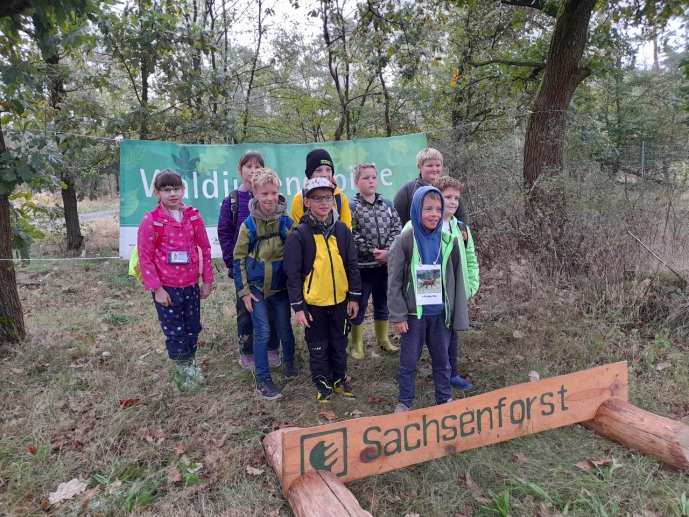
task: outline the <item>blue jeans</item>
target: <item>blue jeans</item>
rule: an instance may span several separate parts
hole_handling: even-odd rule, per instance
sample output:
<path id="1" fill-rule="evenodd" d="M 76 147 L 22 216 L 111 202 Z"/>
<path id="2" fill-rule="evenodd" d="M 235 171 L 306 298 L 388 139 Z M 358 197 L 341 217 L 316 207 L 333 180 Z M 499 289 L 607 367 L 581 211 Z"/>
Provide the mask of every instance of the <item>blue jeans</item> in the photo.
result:
<path id="1" fill-rule="evenodd" d="M 451 331 L 445 325 L 445 318 L 444 314 L 430 316 L 423 316 L 419 319 L 414 316 L 408 315 L 408 332 L 401 334 L 400 353 L 400 363 L 398 373 L 399 394 L 397 399 L 406 406 L 411 407 L 415 398 L 415 382 L 417 371 L 417 364 L 425 342 L 431 355 L 433 376 L 435 385 L 435 399 L 437 404 L 443 404 L 453 397 L 450 382 L 450 367 L 448 353 L 448 348 Z"/>
<path id="2" fill-rule="evenodd" d="M 252 355 L 254 352 L 254 329 L 251 315 L 248 311 L 241 297 L 237 295 L 235 290 L 236 300 L 237 326 L 238 338 L 241 354 Z M 268 350 L 277 350 L 280 344 L 271 315 L 270 322 L 270 338 L 268 344 Z"/>
<path id="3" fill-rule="evenodd" d="M 253 350 L 258 382 L 271 377 L 268 359 L 268 344 L 270 337 L 270 321 L 272 316 L 278 337 L 282 343 L 284 361 L 293 361 L 295 356 L 295 341 L 291 324 L 291 307 L 286 289 L 267 298 L 257 289 L 252 288 L 251 292 L 259 301 L 252 301 L 253 312 L 251 314 L 254 330 L 254 343 Z"/>
<path id="4" fill-rule="evenodd" d="M 374 311 L 374 320 L 379 321 L 387 321 L 389 317 L 387 302 L 388 270 L 386 265 L 381 267 L 365 268 L 359 268 L 362 285 L 362 294 L 359 303 L 359 310 L 357 317 L 351 320 L 351 324 L 357 326 L 363 323 L 369 298 L 372 294 Z"/>

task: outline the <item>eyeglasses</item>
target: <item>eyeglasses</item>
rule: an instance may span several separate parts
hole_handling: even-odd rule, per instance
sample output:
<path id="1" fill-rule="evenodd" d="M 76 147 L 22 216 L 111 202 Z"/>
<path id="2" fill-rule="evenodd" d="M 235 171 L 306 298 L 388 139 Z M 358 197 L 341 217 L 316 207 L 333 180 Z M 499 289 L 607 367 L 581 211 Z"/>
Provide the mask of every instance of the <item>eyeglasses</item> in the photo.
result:
<path id="1" fill-rule="evenodd" d="M 328 202 L 329 203 L 333 201 L 334 197 L 333 195 L 328 195 L 326 196 L 315 196 L 308 198 L 311 200 L 315 202 L 316 203 Z"/>
<path id="2" fill-rule="evenodd" d="M 185 189 L 182 187 L 168 187 L 160 189 L 160 192 L 167 194 L 173 193 L 177 193 L 182 191 Z"/>

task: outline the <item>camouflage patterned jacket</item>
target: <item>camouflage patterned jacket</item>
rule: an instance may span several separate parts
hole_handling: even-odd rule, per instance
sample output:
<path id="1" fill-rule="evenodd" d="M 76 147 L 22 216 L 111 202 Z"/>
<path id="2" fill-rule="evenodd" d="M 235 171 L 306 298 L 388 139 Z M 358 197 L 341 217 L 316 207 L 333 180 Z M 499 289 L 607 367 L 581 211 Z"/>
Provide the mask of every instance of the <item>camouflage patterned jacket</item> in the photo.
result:
<path id="1" fill-rule="evenodd" d="M 373 255 L 374 249 L 389 250 L 392 243 L 401 230 L 401 223 L 399 215 L 390 201 L 384 199 L 381 195 L 376 193 L 374 203 L 369 203 L 358 192 L 350 202 L 350 206 L 352 214 L 352 231 L 357 250 L 358 268 L 370 268 L 382 266 L 375 259 Z"/>

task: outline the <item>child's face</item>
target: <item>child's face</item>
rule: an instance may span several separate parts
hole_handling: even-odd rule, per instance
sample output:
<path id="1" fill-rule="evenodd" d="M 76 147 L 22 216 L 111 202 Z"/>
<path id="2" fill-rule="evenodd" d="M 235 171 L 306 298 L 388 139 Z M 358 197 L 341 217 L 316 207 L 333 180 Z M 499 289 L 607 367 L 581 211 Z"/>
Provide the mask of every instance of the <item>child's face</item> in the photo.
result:
<path id="1" fill-rule="evenodd" d="M 165 186 L 158 190 L 154 190 L 154 193 L 159 202 L 163 204 L 168 210 L 180 210 L 181 205 L 184 194 L 184 187 L 182 186 L 177 187 Z"/>
<path id="2" fill-rule="evenodd" d="M 363 196 L 371 196 L 375 194 L 378 186 L 377 175 L 376 170 L 372 168 L 366 168 L 360 172 L 359 178 L 354 182 L 356 186 L 360 192 Z"/>
<path id="3" fill-rule="evenodd" d="M 443 217 L 443 209 L 441 200 L 432 198 L 428 196 L 426 196 L 423 201 L 421 217 L 422 223 L 426 229 L 430 232 L 436 229 Z"/>
<path id="4" fill-rule="evenodd" d="M 418 168 L 422 178 L 426 183 L 431 183 L 435 180 L 442 176 L 442 166 L 443 168 L 442 160 L 436 159 L 426 159 Z"/>
<path id="5" fill-rule="evenodd" d="M 255 198 L 258 199 L 259 206 L 262 213 L 267 216 L 273 215 L 276 211 L 279 199 L 279 190 L 278 186 L 272 183 L 269 183 L 256 187 L 253 192 Z"/>
<path id="6" fill-rule="evenodd" d="M 446 188 L 442 193 L 445 203 L 445 209 L 444 220 L 449 221 L 455 213 L 459 205 L 460 194 L 461 195 L 460 191 L 455 188 Z"/>
<path id="7" fill-rule="evenodd" d="M 324 221 L 327 219 L 329 213 L 332 208 L 333 200 L 333 191 L 326 188 L 320 188 L 310 192 L 304 200 L 304 204 L 306 208 L 310 209 L 312 214 L 319 220 Z"/>
<path id="8" fill-rule="evenodd" d="M 262 167 L 256 160 L 251 160 L 244 164 L 245 165 L 238 166 L 238 171 L 242 179 L 243 186 L 251 190 L 251 182 L 253 175 L 254 171 Z"/>
<path id="9" fill-rule="evenodd" d="M 333 171 L 331 167 L 327 165 L 322 165 L 315 169 L 311 177 L 313 178 L 322 177 L 332 179 L 333 175 Z"/>

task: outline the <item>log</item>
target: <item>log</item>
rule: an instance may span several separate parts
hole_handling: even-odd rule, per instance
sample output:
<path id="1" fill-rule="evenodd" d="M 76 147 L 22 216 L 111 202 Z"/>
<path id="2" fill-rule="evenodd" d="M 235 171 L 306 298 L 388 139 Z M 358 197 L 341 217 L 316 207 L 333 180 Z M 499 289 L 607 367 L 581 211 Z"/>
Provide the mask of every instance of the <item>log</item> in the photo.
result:
<path id="1" fill-rule="evenodd" d="M 283 445 L 282 447 L 283 434 L 288 431 L 297 430 L 302 429 L 297 427 L 289 427 L 280 429 L 266 435 L 263 440 L 264 448 L 268 462 L 274 470 L 281 484 L 283 481 Z"/>
<path id="2" fill-rule="evenodd" d="M 583 421 L 582 425 L 593 430 L 600 435 L 606 438 L 619 443 L 630 449 L 634 449 L 653 457 L 665 464 L 685 472 L 689 472 L 689 425 L 650 413 L 619 399 L 608 399 L 599 407 L 593 420 Z"/>
<path id="3" fill-rule="evenodd" d="M 295 517 L 372 517 L 372 514 L 362 509 L 353 495 L 335 475 L 328 471 L 311 471 L 297 478 L 290 486 L 288 499 Z"/>

